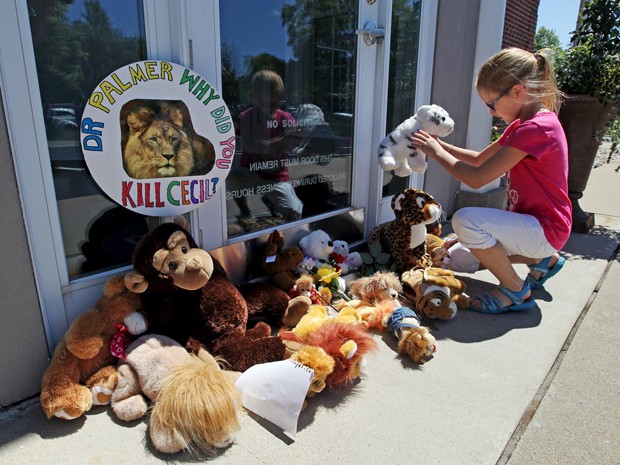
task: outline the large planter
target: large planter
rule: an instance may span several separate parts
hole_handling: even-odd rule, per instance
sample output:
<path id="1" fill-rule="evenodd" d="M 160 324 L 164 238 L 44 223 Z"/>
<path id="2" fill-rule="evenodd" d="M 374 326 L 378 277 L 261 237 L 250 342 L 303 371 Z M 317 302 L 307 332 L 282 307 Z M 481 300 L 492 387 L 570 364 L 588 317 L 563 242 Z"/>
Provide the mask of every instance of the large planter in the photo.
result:
<path id="1" fill-rule="evenodd" d="M 578 200 L 582 198 L 601 142 L 604 129 L 610 119 L 611 105 L 604 106 L 599 103 L 597 99 L 588 95 L 570 95 L 564 100 L 559 114 L 559 118 L 565 132 L 568 144 L 569 160 L 568 189 L 573 211 L 573 231 L 586 234 L 594 224 L 594 214 L 583 211 Z"/>

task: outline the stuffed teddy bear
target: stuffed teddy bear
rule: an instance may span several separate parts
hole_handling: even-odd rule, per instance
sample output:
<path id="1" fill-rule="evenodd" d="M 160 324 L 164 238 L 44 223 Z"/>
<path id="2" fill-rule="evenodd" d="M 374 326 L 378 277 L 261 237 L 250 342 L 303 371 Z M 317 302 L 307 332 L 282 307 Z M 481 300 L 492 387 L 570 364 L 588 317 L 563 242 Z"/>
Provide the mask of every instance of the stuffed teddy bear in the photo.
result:
<path id="1" fill-rule="evenodd" d="M 149 420 L 149 435 L 154 446 L 159 452 L 174 453 L 188 448 L 210 454 L 214 448 L 224 447 L 231 442 L 233 433 L 240 428 L 239 417 L 242 410 L 239 394 L 234 385 L 238 373 L 223 371 L 215 358 L 202 348 L 197 355 L 191 354 L 177 342 L 165 336 L 157 335 L 143 335 L 129 346 L 126 359 L 118 363 L 119 381 L 112 397 L 112 410 L 120 420 L 128 422 L 141 418 L 147 414 L 148 408 L 147 399 L 153 402 Z"/>
<path id="2" fill-rule="evenodd" d="M 117 359 L 111 353 L 110 344 L 117 331 L 115 325 L 124 322 L 132 334 L 138 334 L 146 330 L 146 325 L 141 314 L 136 312 L 140 307 L 140 298 L 125 288 L 123 275 L 119 275 L 109 279 L 105 284 L 102 295 L 94 306 L 76 318 L 71 324 L 55 349 L 49 366 L 43 375 L 40 401 L 47 418 L 56 417 L 67 420 L 77 418 L 91 409 L 92 405 L 104 405 L 109 403 L 118 379 L 116 368 Z"/>
<path id="3" fill-rule="evenodd" d="M 429 193 L 413 188 L 407 188 L 392 198 L 391 205 L 395 215 L 395 219 L 377 226 L 372 230 L 367 243 L 379 242 L 384 250 L 391 255 L 397 267 L 397 271 L 401 273 L 415 267 L 430 267 L 432 263 L 426 248 L 426 225 L 432 223 L 440 218 L 443 213 L 441 205 Z"/>
<path id="4" fill-rule="evenodd" d="M 404 177 L 410 176 L 413 171 L 424 172 L 427 168 L 426 156 L 423 152 L 414 148 L 408 137 L 419 130 L 423 130 L 431 135 L 436 135 L 442 137 L 449 135 L 454 130 L 454 123 L 447 111 L 437 105 L 421 105 L 415 115 L 409 118 L 400 124 L 381 141 L 378 150 L 379 164 L 384 171 L 394 171 L 395 176 Z"/>
<path id="5" fill-rule="evenodd" d="M 247 329 L 248 318 L 260 315 L 275 320 L 279 325 L 288 310 L 296 313 L 301 305 L 304 314 L 310 304 L 310 300 L 304 297 L 290 299 L 285 292 L 268 283 L 247 284 L 238 288 L 229 280 L 223 267 L 207 252 L 199 248 L 190 234 L 184 228 L 172 223 L 163 223 L 143 237 L 135 248 L 133 259 L 134 270 L 128 273 L 125 280 L 128 289 L 141 294 L 142 307 L 146 315 L 152 333 L 166 335 L 196 353 L 198 345 L 203 344 L 210 353 L 225 360 L 233 371 L 244 371 L 252 365 L 285 359 L 285 347 L 278 336 L 271 336 L 271 327 L 262 320 L 252 329 Z"/>
<path id="6" fill-rule="evenodd" d="M 299 274 L 309 274 L 313 276 L 318 288 L 328 287 L 332 294 L 338 294 L 343 295 L 346 289 L 346 282 L 341 276 L 342 270 L 333 257 L 334 245 L 330 236 L 324 230 L 316 230 L 303 237 L 299 243 L 301 248 L 304 253 L 304 259 L 298 268 Z"/>
<path id="7" fill-rule="evenodd" d="M 330 255 L 334 251 L 333 242 L 330 236 L 324 230 L 317 230 L 312 232 L 300 239 L 299 244 L 304 255 L 304 258 L 298 269 L 299 273 L 313 273 L 323 264 L 330 263 Z"/>
<path id="8" fill-rule="evenodd" d="M 344 275 L 357 270 L 363 263 L 361 256 L 358 252 L 350 252 L 349 245 L 346 241 L 340 240 L 335 240 L 333 243 L 333 251 L 330 257 L 341 269 Z"/>
<path id="9" fill-rule="evenodd" d="M 469 308 L 469 297 L 465 292 L 466 286 L 462 281 L 455 277 L 453 271 L 432 267 L 427 269 L 420 268 L 412 269 L 404 273 L 401 277 L 403 284 L 403 294 L 415 304 L 416 309 L 430 319 L 441 319 L 445 320 L 453 318 L 456 314 L 458 308 Z"/>
<path id="10" fill-rule="evenodd" d="M 294 287 L 297 277 L 295 271 L 304 259 L 304 255 L 302 251 L 299 247 L 294 247 L 284 248 L 284 237 L 276 230 L 271 233 L 268 238 L 264 249 L 263 268 L 270 277 L 274 285 L 280 289 L 288 293 Z"/>

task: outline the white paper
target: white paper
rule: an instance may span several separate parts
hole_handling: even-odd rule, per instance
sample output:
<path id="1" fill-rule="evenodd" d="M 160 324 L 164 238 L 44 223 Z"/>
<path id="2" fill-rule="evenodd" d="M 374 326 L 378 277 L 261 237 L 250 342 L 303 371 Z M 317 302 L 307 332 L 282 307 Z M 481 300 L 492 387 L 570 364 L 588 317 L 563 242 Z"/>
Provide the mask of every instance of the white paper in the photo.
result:
<path id="1" fill-rule="evenodd" d="M 313 370 L 293 360 L 284 360 L 268 363 L 255 365 L 242 373 L 236 382 L 236 386 L 241 395 L 244 407 L 281 428 L 292 439 L 296 438 L 298 418 L 309 387 L 315 374 Z"/>

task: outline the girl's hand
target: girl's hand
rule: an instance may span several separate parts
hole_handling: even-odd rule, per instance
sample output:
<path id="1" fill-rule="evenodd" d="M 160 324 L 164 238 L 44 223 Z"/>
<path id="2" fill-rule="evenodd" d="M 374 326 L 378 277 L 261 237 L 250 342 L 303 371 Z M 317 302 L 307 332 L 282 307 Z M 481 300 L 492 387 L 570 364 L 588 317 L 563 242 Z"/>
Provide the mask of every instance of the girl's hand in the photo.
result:
<path id="1" fill-rule="evenodd" d="M 413 144 L 414 148 L 418 149 L 425 153 L 428 157 L 435 158 L 437 154 L 442 148 L 436 138 L 430 135 L 423 130 L 419 130 L 414 133 L 408 138 Z"/>

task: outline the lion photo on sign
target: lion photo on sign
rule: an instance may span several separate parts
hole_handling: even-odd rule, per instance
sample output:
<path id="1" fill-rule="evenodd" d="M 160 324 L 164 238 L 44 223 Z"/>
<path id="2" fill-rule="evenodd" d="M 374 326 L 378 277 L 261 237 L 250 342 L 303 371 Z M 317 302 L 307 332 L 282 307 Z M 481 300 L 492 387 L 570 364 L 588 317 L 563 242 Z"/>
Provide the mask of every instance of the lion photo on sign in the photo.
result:
<path id="1" fill-rule="evenodd" d="M 207 174 L 214 165 L 215 154 L 213 146 L 210 141 L 196 133 L 193 128 L 187 107 L 181 101 L 157 101 L 135 100 L 126 104 L 121 111 L 121 124 L 123 163 L 124 169 L 132 179 L 147 179 L 169 177 L 181 177 Z"/>

